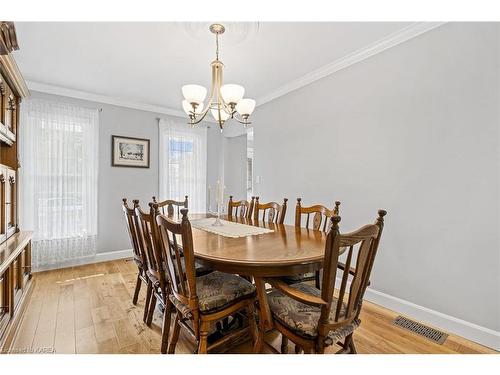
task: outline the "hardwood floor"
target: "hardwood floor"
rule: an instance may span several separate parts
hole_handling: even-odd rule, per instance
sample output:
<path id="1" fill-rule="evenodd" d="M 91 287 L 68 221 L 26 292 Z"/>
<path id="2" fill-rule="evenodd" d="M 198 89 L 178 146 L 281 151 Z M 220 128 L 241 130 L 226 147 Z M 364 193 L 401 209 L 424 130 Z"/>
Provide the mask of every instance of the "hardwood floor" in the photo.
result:
<path id="1" fill-rule="evenodd" d="M 161 316 L 156 310 L 152 327 L 146 327 L 142 320 L 145 293 L 143 288 L 136 307 L 131 302 L 135 284 L 137 268 L 131 260 L 113 261 L 38 273 L 34 274 L 35 285 L 31 299 L 22 320 L 12 348 L 12 352 L 78 353 L 159 353 L 161 337 Z M 365 301 L 361 316 L 362 324 L 353 336 L 359 353 L 496 353 L 495 351 L 457 336 L 450 335 L 441 346 L 426 339 L 392 325 L 392 320 L 399 314 Z M 194 348 L 194 344 L 182 332 L 177 348 L 177 353 L 191 353 Z M 230 350 L 231 353 L 251 353 L 251 343 L 245 343 Z M 270 332 L 266 339 L 279 349 L 281 340 L 277 332 Z M 331 347 L 326 352 L 334 352 L 339 348 Z M 289 351 L 294 352 L 291 345 Z"/>

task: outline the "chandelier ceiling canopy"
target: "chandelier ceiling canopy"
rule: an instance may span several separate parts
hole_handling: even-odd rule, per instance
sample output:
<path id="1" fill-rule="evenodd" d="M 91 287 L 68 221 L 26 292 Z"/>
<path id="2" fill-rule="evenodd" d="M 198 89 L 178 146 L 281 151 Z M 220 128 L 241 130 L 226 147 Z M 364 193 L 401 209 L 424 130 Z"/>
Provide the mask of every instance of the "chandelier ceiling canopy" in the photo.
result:
<path id="1" fill-rule="evenodd" d="M 201 122 L 205 117 L 209 111 L 213 117 L 218 123 L 222 132 L 224 125 L 228 119 L 234 119 L 246 126 L 252 123 L 248 121 L 255 108 L 256 103 L 254 99 L 244 98 L 245 90 L 243 86 L 236 84 L 227 84 L 223 85 L 223 64 L 219 59 L 219 36 L 225 32 L 225 27 L 220 24 L 212 24 L 209 29 L 216 36 L 216 59 L 211 63 L 212 71 L 212 80 L 209 97 L 205 105 L 205 100 L 207 96 L 207 89 L 201 85 L 191 84 L 182 86 L 182 91 L 184 98 L 182 106 L 189 119 L 188 123 L 192 126 Z"/>

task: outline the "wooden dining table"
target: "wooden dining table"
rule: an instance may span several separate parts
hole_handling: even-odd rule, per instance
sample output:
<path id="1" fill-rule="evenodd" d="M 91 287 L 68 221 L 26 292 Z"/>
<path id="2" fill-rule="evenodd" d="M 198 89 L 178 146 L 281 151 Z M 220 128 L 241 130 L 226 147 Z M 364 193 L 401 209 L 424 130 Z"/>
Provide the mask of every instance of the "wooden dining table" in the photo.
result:
<path id="1" fill-rule="evenodd" d="M 222 216 L 220 219 L 266 228 L 274 232 L 237 238 L 229 237 L 194 228 L 192 230 L 194 246 L 194 254 L 198 262 L 218 271 L 252 277 L 256 288 L 259 305 L 259 321 L 257 337 L 253 350 L 258 353 L 262 352 L 264 345 L 264 334 L 273 327 L 272 317 L 268 303 L 265 282 L 266 277 L 290 276 L 302 273 L 314 272 L 322 268 L 326 236 L 325 232 L 287 225 L 253 220 L 245 218 Z M 200 215 L 190 215 L 191 220 L 210 217 L 210 213 Z"/>

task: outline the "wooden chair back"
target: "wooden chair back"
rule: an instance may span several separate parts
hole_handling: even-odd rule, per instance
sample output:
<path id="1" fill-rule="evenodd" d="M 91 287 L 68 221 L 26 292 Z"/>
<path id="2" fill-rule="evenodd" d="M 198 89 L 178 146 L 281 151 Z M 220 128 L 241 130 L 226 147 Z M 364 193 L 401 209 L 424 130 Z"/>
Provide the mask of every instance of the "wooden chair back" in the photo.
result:
<path id="1" fill-rule="evenodd" d="M 122 209 L 124 213 L 126 221 L 127 226 L 127 230 L 129 235 L 133 250 L 134 254 L 134 260 L 144 266 L 146 266 L 145 262 L 146 262 L 144 254 L 142 251 L 142 248 L 139 244 L 139 234 L 136 225 L 136 218 L 135 209 L 128 206 L 127 199 L 123 197 L 122 202 Z"/>
<path id="2" fill-rule="evenodd" d="M 198 314 L 198 301 L 196 293 L 196 279 L 195 262 L 192 233 L 191 225 L 187 217 L 188 209 L 184 208 L 180 210 L 182 217 L 180 221 L 175 221 L 168 217 L 162 214 L 156 215 L 156 220 L 160 233 L 160 239 L 162 243 L 162 247 L 166 255 L 167 267 L 167 271 L 171 284 L 171 291 L 175 298 L 185 305 L 189 307 L 193 314 Z M 194 331 L 197 332 L 198 328 L 198 319 L 194 319 Z"/>
<path id="3" fill-rule="evenodd" d="M 261 211 L 261 220 L 271 222 L 278 224 L 283 224 L 285 217 L 287 207 L 287 203 L 288 199 L 284 198 L 283 204 L 281 205 L 275 202 L 269 202 L 263 204 L 259 203 L 259 197 L 255 197 L 254 216 L 254 220 L 259 221 L 259 214 Z M 267 221 L 266 218 L 266 213 L 267 215 Z"/>
<path id="4" fill-rule="evenodd" d="M 305 228 L 310 229 L 317 230 L 321 230 L 326 233 L 330 228 L 331 222 L 330 218 L 334 216 L 338 216 L 340 212 L 339 211 L 340 202 L 338 201 L 335 202 L 335 207 L 331 210 L 326 207 L 322 205 L 316 205 L 305 207 L 301 205 L 301 198 L 297 198 L 297 202 L 295 216 L 295 227 L 301 227 L 301 223 L 302 215 L 307 215 L 306 218 Z M 311 214 L 315 214 L 314 215 L 311 222 L 310 218 Z"/>
<path id="5" fill-rule="evenodd" d="M 166 200 L 159 202 L 157 200 L 155 196 L 152 197 L 153 201 L 153 203 L 157 204 L 158 206 L 159 211 L 164 215 L 169 217 L 173 217 L 175 212 L 179 218 L 180 214 L 180 209 L 183 208 L 188 208 L 188 196 L 186 195 L 184 201 Z"/>
<path id="6" fill-rule="evenodd" d="M 321 298 L 327 303 L 322 306 L 318 329 L 319 335 L 326 336 L 330 330 L 350 323 L 358 317 L 361 309 L 361 305 L 371 272 L 383 229 L 386 211 L 379 210 L 376 222 L 362 227 L 354 232 L 343 234 L 339 233 L 340 216 L 331 216 L 332 226 L 327 235 L 325 248 L 324 265 L 321 293 Z M 347 256 L 344 270 L 338 268 L 339 256 L 341 247 L 347 247 Z M 335 282 L 338 276 L 341 281 L 338 296 L 334 305 L 334 294 Z M 334 312 L 334 321 L 329 319 L 332 308 Z M 352 276 L 348 292 L 347 285 L 349 275 Z M 355 265 L 353 261 L 355 257 Z"/>
<path id="7" fill-rule="evenodd" d="M 160 286 L 162 290 L 166 290 L 168 286 L 164 271 L 164 264 L 162 256 L 160 238 L 155 220 L 155 215 L 152 207 L 153 203 L 150 203 L 150 213 L 145 213 L 137 203 L 135 208 L 139 237 L 139 243 L 142 248 L 146 258 L 147 271 L 160 281 Z"/>
<path id="8" fill-rule="evenodd" d="M 246 201 L 248 200 L 233 201 L 233 196 L 230 197 L 228 204 L 228 209 L 227 213 L 229 217 L 237 217 L 246 218 L 250 219 L 252 216 L 252 212 L 254 207 L 255 201 L 255 197 L 252 197 L 250 202 Z"/>

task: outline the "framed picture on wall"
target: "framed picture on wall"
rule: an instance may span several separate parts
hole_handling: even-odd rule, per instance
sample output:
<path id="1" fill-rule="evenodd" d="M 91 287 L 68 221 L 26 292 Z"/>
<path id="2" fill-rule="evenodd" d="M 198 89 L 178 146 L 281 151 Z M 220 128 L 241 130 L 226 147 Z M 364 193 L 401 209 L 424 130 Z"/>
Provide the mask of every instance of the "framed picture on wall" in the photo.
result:
<path id="1" fill-rule="evenodd" d="M 112 166 L 122 167 L 126 167 L 149 168 L 150 164 L 150 140 L 123 136 L 112 135 Z"/>

